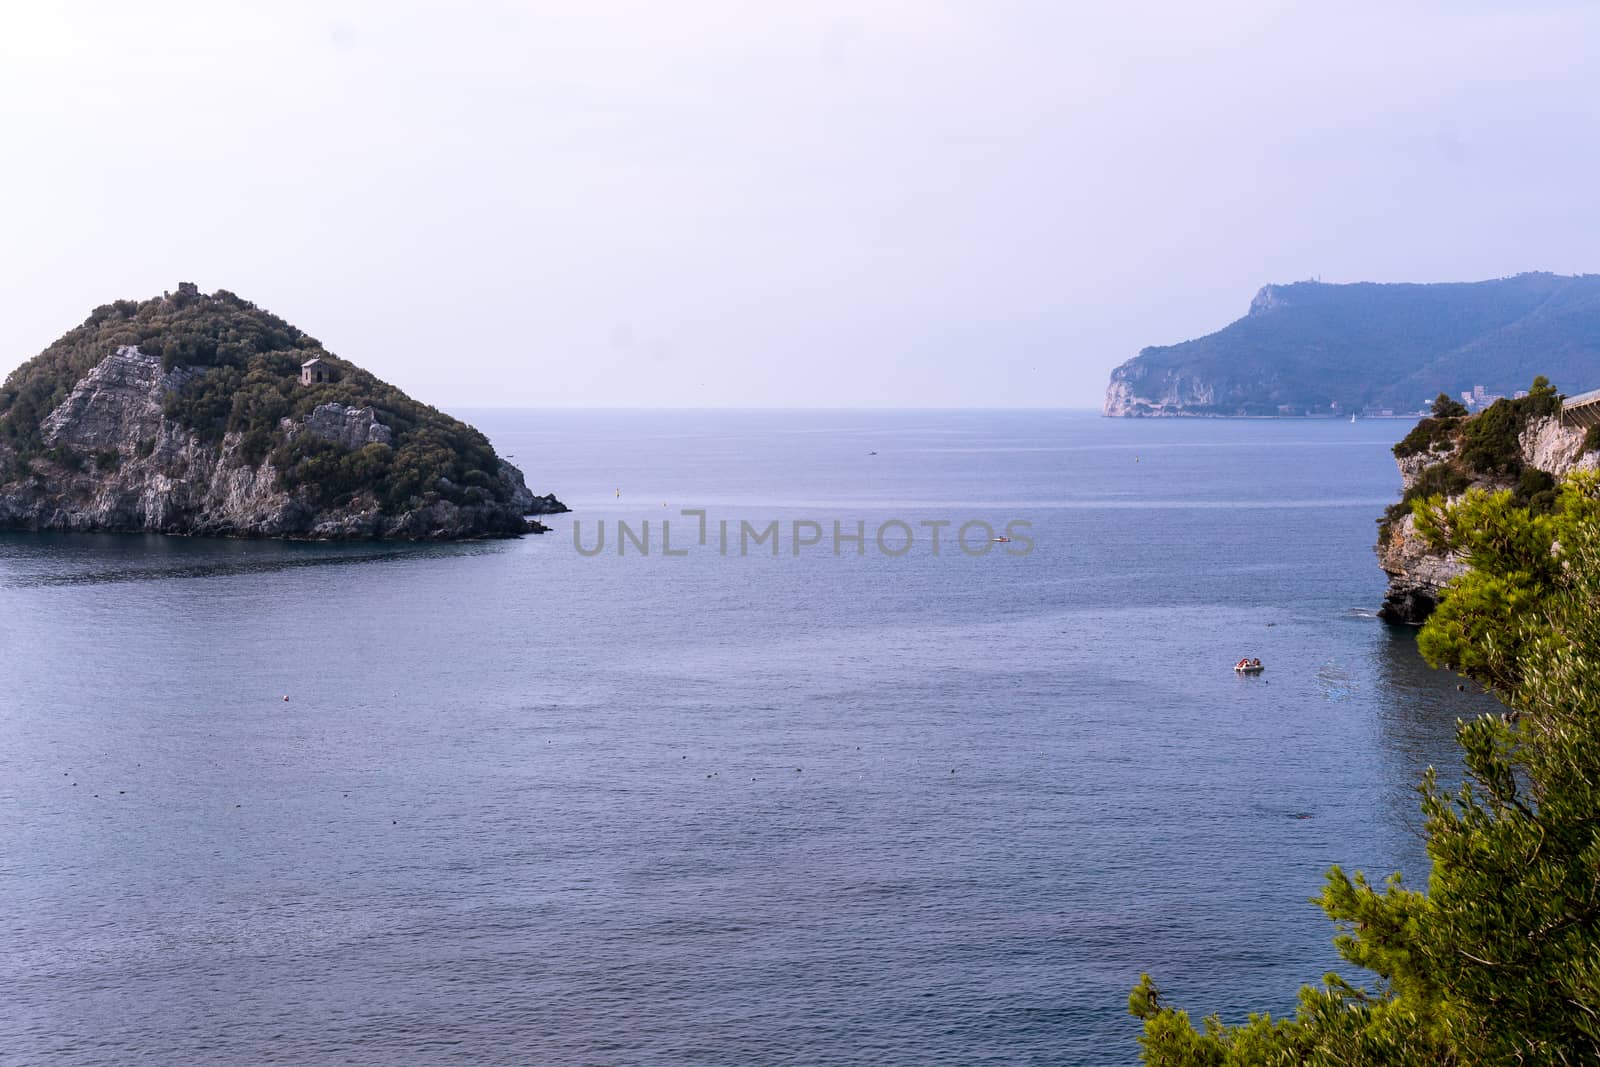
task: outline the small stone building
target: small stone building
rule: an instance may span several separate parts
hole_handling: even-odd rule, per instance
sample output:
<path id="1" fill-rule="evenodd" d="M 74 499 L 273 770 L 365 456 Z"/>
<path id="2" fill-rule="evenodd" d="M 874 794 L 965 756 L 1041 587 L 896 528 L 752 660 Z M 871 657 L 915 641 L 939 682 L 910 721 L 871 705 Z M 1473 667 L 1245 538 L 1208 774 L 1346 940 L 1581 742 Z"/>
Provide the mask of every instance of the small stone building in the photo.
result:
<path id="1" fill-rule="evenodd" d="M 320 357 L 314 357 L 301 364 L 300 380 L 301 384 L 306 385 L 320 384 L 333 381 L 333 374 L 330 366 Z"/>

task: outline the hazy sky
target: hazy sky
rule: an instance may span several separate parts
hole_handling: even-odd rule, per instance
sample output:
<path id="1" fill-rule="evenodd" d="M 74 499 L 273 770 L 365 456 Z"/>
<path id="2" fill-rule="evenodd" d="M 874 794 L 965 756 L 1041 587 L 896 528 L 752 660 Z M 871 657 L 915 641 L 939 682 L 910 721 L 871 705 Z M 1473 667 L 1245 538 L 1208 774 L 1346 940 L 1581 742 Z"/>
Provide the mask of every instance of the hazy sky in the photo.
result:
<path id="1" fill-rule="evenodd" d="M 0 362 L 7 371 L 112 298 L 153 296 L 183 280 L 236 291 L 316 335 L 331 349 L 437 405 L 703 406 L 1097 406 L 1110 369 L 1145 345 L 1202 335 L 1241 315 L 1260 284 L 1298 280 L 1464 280 L 1535 270 L 1600 271 L 1599 5 L 1577 3 L 1265 2 L 682 2 L 474 4 L 210 3 L 6 4 L 0 42 Z"/>

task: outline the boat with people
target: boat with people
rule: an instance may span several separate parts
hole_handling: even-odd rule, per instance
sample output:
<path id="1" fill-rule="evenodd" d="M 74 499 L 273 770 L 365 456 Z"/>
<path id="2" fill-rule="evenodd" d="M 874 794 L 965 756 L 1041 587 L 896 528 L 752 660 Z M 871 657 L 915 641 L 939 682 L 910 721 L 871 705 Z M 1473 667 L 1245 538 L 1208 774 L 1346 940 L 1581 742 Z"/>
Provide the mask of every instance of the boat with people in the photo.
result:
<path id="1" fill-rule="evenodd" d="M 1242 674 L 1256 675 L 1265 671 L 1260 658 L 1251 658 L 1245 657 L 1238 661 L 1234 667 L 1236 672 Z"/>

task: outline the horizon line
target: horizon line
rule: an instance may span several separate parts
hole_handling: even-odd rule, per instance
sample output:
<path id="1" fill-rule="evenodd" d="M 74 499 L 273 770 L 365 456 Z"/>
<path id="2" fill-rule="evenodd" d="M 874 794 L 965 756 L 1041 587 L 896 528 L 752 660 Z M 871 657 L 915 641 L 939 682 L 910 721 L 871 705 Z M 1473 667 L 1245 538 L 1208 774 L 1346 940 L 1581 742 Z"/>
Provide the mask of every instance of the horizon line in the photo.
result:
<path id="1" fill-rule="evenodd" d="M 582 412 L 605 411 L 628 412 L 690 412 L 720 411 L 735 412 L 914 412 L 947 411 L 1083 412 L 1102 413 L 1099 407 L 1075 406 L 925 405 L 890 406 L 834 405 L 542 405 L 517 405 L 462 403 L 450 405 L 455 408 L 482 411 L 563 411 Z"/>

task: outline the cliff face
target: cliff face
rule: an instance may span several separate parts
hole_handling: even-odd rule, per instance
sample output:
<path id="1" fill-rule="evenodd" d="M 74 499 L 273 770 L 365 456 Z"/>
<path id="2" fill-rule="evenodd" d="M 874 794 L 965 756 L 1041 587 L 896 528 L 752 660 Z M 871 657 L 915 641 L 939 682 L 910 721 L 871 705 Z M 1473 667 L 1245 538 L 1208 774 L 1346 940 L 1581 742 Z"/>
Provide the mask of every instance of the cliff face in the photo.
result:
<path id="1" fill-rule="evenodd" d="M 1458 558 L 1434 552 L 1416 532 L 1414 518 L 1407 515 L 1383 531 L 1376 549 L 1381 567 L 1388 577 L 1388 584 L 1378 616 L 1386 621 L 1410 625 L 1421 625 L 1437 606 L 1442 591 L 1447 584 L 1467 569 Z"/>
<path id="2" fill-rule="evenodd" d="M 1390 622 L 1419 626 L 1435 610 L 1444 587 L 1467 569 L 1458 558 L 1437 552 L 1418 535 L 1413 516 L 1408 513 L 1382 527 L 1376 550 L 1379 562 L 1389 581 L 1379 616 Z M 1600 453 L 1582 451 L 1586 431 L 1562 426 L 1558 415 L 1530 418 L 1516 438 L 1523 469 L 1541 471 L 1557 479 L 1572 471 L 1600 467 Z M 1462 444 L 1459 434 L 1448 441 L 1446 446 L 1401 457 L 1396 460 L 1402 476 L 1402 492 L 1409 495 L 1429 473 L 1452 463 L 1459 469 Z M 1464 488 L 1448 497 L 1455 500 L 1472 488 L 1495 490 L 1512 488 L 1511 481 L 1504 473 L 1472 476 Z"/>
<path id="3" fill-rule="evenodd" d="M 1180 370 L 1156 368 L 1131 361 L 1113 370 L 1103 407 L 1103 415 L 1107 417 L 1165 417 L 1196 414 L 1211 409 L 1217 402 L 1216 385 L 1200 376 Z"/>
<path id="4" fill-rule="evenodd" d="M 284 352 L 280 336 L 272 349 L 233 366 L 176 364 L 129 344 L 116 345 L 66 389 L 75 369 L 51 349 L 7 379 L 0 406 L 0 529 L 107 531 L 318 539 L 379 539 L 441 540 L 518 535 L 545 529 L 527 516 L 566 510 L 553 496 L 535 497 L 519 469 L 496 457 L 478 432 L 422 406 L 346 364 L 344 385 L 301 385 L 297 378 L 299 350 Z M 76 335 L 98 323 L 93 320 L 57 344 L 82 366 L 93 344 Z M 231 296 L 229 328 L 237 335 L 239 316 L 265 314 Z M 367 392 L 388 406 L 342 402 Z M 61 398 L 52 407 L 34 397 Z"/>

